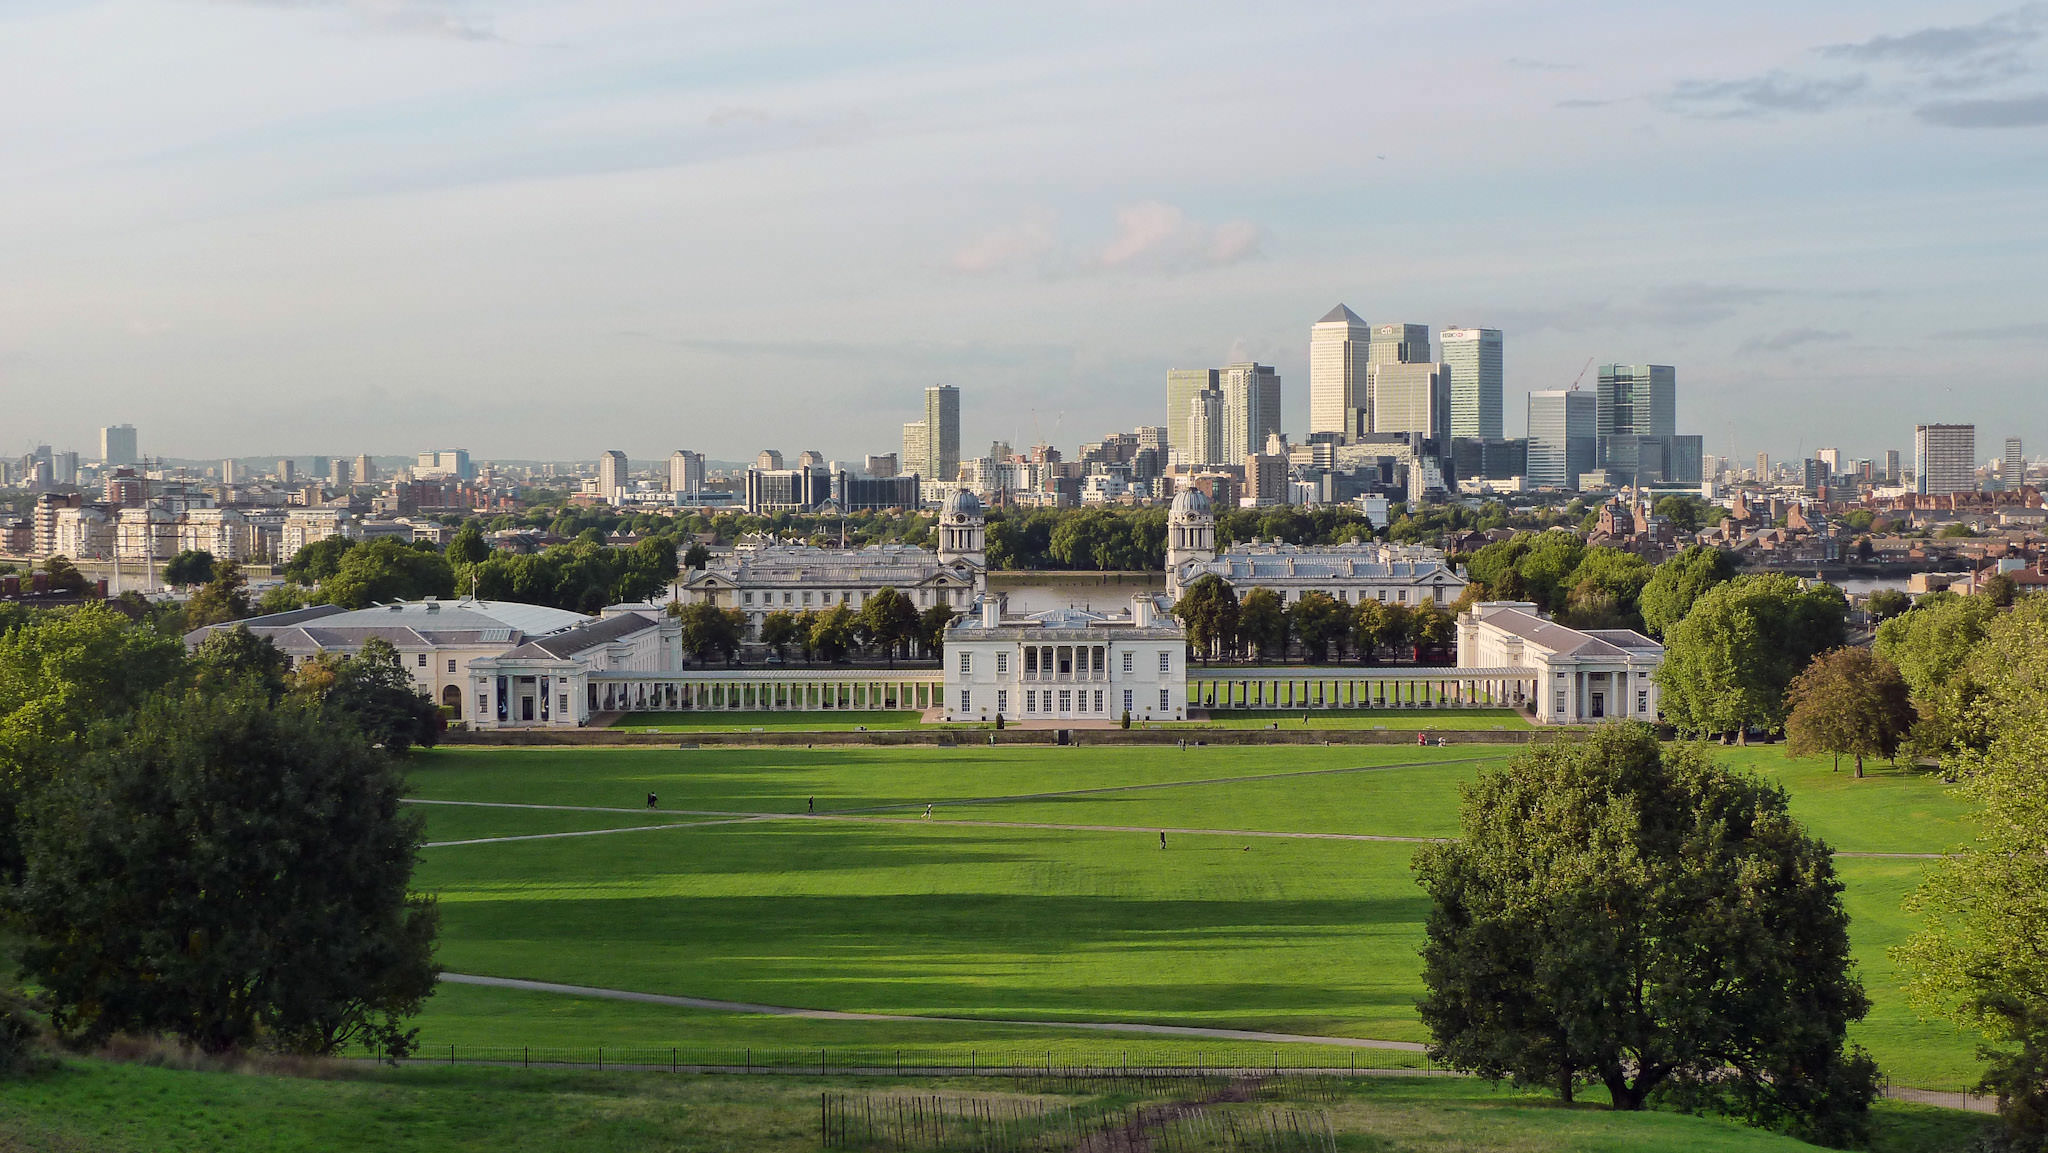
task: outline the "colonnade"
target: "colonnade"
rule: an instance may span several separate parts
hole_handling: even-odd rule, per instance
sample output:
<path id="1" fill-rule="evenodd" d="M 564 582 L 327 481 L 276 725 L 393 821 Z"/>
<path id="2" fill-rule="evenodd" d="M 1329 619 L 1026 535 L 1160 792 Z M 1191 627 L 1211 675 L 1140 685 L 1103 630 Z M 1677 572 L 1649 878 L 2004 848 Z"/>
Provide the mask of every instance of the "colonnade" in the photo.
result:
<path id="1" fill-rule="evenodd" d="M 1274 676 L 1251 673 L 1244 675 L 1206 676 L 1198 673 L 1190 678 L 1189 707 L 1208 709 L 1321 709 L 1522 707 L 1534 692 L 1535 678 L 1527 673 L 1503 674 L 1492 671 L 1444 669 L 1392 675 L 1323 674 Z"/>
<path id="2" fill-rule="evenodd" d="M 943 682 L 939 674 L 904 677 L 759 678 L 737 673 L 731 676 L 694 677 L 687 679 L 644 675 L 627 678 L 607 678 L 600 674 L 592 675 L 586 688 L 591 712 L 662 712 L 708 710 L 775 711 L 851 711 L 922 710 L 943 704 Z"/>

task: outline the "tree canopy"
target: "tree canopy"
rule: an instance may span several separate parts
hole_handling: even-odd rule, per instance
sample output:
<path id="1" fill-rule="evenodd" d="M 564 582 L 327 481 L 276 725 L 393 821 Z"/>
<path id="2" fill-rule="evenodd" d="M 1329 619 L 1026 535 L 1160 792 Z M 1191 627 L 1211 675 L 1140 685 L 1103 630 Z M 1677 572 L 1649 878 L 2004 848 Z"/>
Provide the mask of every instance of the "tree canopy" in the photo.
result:
<path id="1" fill-rule="evenodd" d="M 1234 589 L 1216 574 L 1205 574 L 1185 589 L 1173 608 L 1173 613 L 1186 629 L 1189 645 L 1207 660 L 1235 647 L 1239 629 L 1240 605 Z"/>
<path id="2" fill-rule="evenodd" d="M 203 550 L 184 550 L 176 554 L 166 562 L 163 572 L 163 580 L 172 586 L 186 587 L 205 583 L 213 579 L 215 559 L 211 553 Z"/>
<path id="3" fill-rule="evenodd" d="M 1854 756 L 1856 777 L 1863 778 L 1865 756 L 1894 758 L 1916 719 L 1906 684 L 1897 667 L 1884 657 L 1862 647 L 1845 647 L 1819 655 L 1789 686 L 1787 729 L 1789 755 L 1829 754 Z"/>
<path id="4" fill-rule="evenodd" d="M 1940 593 L 1922 597 L 1911 610 L 1882 622 L 1876 633 L 1875 650 L 1897 666 L 1909 689 L 1918 718 L 1912 737 L 1916 750 L 1936 756 L 1977 740 L 1981 728 L 1973 721 L 1972 704 L 1979 690 L 1968 666 L 1969 654 L 1985 637 L 1999 610 L 1989 598 Z"/>
<path id="5" fill-rule="evenodd" d="M 1793 577 L 1773 574 L 1748 575 L 1711 587 L 1665 635 L 1666 654 L 1656 674 L 1665 715 L 1682 732 L 1694 735 L 1744 734 L 1749 728 L 1776 731 L 1785 722 L 1787 690 L 1794 679 L 1819 652 L 1842 646 L 1846 638 L 1846 602 L 1838 589 L 1822 583 L 1805 588 Z"/>
<path id="6" fill-rule="evenodd" d="M 1786 793 L 1755 776 L 1717 767 L 1695 746 L 1662 747 L 1646 725 L 1605 726 L 1586 742 L 1534 747 L 1465 788 L 1461 837 L 1417 852 L 1416 871 L 1431 900 L 1423 957 L 1426 994 L 1419 1007 L 1437 1059 L 1487 1077 L 1556 1088 L 1568 1101 L 1579 1084 L 1601 1083 L 1617 1109 L 1639 1109 L 1658 1092 L 1827 1144 L 1851 1144 L 1862 1137 L 1877 1072 L 1867 1054 L 1845 1048 L 1845 1030 L 1869 1005 L 1850 969 L 1848 925 L 1829 848 L 1789 818 Z"/>
<path id="7" fill-rule="evenodd" d="M 445 556 L 430 544 L 402 542 L 387 538 L 360 544 L 342 551 L 332 573 L 319 582 L 319 596 L 323 602 L 349 609 L 360 609 L 375 604 L 453 596 L 455 575 Z M 310 549 L 326 542 L 315 542 Z"/>
<path id="8" fill-rule="evenodd" d="M 1645 629 L 1652 637 L 1661 637 L 1688 613 L 1695 601 L 1709 589 L 1732 579 L 1735 575 L 1730 555 L 1716 547 L 1694 545 L 1658 566 L 1642 589 L 1639 604 Z"/>
<path id="9" fill-rule="evenodd" d="M 611 604 L 649 600 L 662 595 L 679 570 L 672 538 L 649 538 L 623 549 L 611 548 L 598 541 L 580 540 L 529 555 L 497 554 L 465 570 L 478 598 L 515 600 L 592 614 Z"/>

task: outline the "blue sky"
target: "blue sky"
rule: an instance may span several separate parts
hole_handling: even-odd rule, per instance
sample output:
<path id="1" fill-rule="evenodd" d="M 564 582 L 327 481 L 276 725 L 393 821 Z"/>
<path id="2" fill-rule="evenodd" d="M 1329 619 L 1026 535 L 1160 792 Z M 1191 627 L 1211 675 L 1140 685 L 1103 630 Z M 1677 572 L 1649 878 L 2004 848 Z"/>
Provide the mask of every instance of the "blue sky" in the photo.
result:
<path id="1" fill-rule="evenodd" d="M 1506 333 L 1508 429 L 1519 431 L 1529 389 L 1565 386 L 1588 360 L 1675 363 L 1682 423 L 1717 453 L 1908 450 L 1916 421 L 1976 421 L 1983 457 L 2007 434 L 2048 449 L 2048 5 L 1857 3 L 1060 4 L 810 4 L 515 0 L 12 0 L 0 16 L 0 453 L 45 440 L 86 449 L 100 423 L 135 422 L 148 453 L 393 453 L 463 443 L 481 458 L 590 458 L 609 447 L 648 459 L 682 446 L 736 459 L 767 445 L 843 457 L 892 450 L 930 382 L 962 387 L 965 442 L 1073 443 L 1162 418 L 1165 370 L 1255 357 L 1283 373 L 1291 432 L 1305 426 L 1307 327 L 1339 300 L 1370 320 L 1499 326 Z"/>

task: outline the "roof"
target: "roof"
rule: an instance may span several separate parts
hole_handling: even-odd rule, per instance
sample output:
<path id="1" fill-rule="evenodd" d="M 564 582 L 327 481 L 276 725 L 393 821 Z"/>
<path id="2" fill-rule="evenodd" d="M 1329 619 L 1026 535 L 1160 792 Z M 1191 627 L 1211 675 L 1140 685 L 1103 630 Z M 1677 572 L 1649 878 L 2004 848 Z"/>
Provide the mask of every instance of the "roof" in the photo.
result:
<path id="1" fill-rule="evenodd" d="M 1481 621 L 1555 654 L 1625 659 L 1633 655 L 1662 653 L 1663 647 L 1655 641 L 1631 630 L 1576 630 L 1518 608 L 1482 606 Z"/>
<path id="2" fill-rule="evenodd" d="M 643 616 L 628 613 L 586 624 L 542 638 L 526 642 L 502 656 L 512 658 L 547 658 L 567 659 L 590 649 L 617 641 L 649 629 L 658 629 L 660 624 Z"/>
<path id="3" fill-rule="evenodd" d="M 942 562 L 935 552 L 913 546 L 889 545 L 845 550 L 825 549 L 807 545 L 772 545 L 735 553 L 724 563 L 711 565 L 684 578 L 686 588 L 716 578 L 740 587 L 828 584 L 899 587 L 918 584 L 948 574 L 972 584 L 972 577 L 962 567 Z"/>
<path id="4" fill-rule="evenodd" d="M 1354 323 L 1362 326 L 1367 323 L 1344 304 L 1340 303 L 1319 320 L 1317 324 L 1343 322 Z"/>
<path id="5" fill-rule="evenodd" d="M 186 636 L 188 645 L 195 645 L 216 629 L 243 626 L 286 647 L 352 648 L 376 637 L 404 647 L 488 644 L 517 644 L 524 638 L 553 635 L 593 620 L 590 616 L 565 610 L 517 602 L 465 600 L 458 601 L 418 600 L 349 611 L 327 604 L 198 629 Z"/>
<path id="6" fill-rule="evenodd" d="M 1180 573 L 1183 584 L 1212 573 L 1233 584 L 1245 583 L 1266 585 L 1313 584 L 1347 581 L 1461 587 L 1468 583 L 1447 566 L 1442 554 L 1432 549 L 1361 542 L 1330 546 L 1255 545 L 1219 552 L 1213 560 L 1187 562 Z"/>
<path id="7" fill-rule="evenodd" d="M 1185 632 L 1159 597 L 1154 597 L 1153 624 L 1138 626 L 1130 609 L 1112 612 L 1074 607 L 1055 608 L 1033 613 L 1003 616 L 994 627 L 989 626 L 980 612 L 970 612 L 956 618 L 948 627 L 948 632 L 975 633 L 980 637 L 963 639 L 1007 639 L 1027 636 L 1049 640 L 1071 639 L 1104 640 L 1114 636 L 1140 638 L 1183 638 Z"/>

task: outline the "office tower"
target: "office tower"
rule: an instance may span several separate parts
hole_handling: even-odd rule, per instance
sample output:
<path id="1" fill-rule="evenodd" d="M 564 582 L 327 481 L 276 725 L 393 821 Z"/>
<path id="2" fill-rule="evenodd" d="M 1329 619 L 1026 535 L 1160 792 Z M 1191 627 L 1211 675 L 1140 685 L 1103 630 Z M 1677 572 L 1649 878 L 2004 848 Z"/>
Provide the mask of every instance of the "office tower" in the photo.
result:
<path id="1" fill-rule="evenodd" d="M 2023 485 L 2025 474 L 2025 464 L 2021 437 L 2006 437 L 2004 443 L 2000 471 L 2001 487 L 2007 491 L 2018 491 Z"/>
<path id="2" fill-rule="evenodd" d="M 346 459 L 337 458 L 332 465 L 332 478 L 337 486 L 346 487 L 352 483 L 353 477 L 351 462 Z"/>
<path id="3" fill-rule="evenodd" d="M 600 497 L 608 503 L 621 503 L 629 471 L 628 457 L 621 450 L 606 450 L 598 460 L 598 490 Z"/>
<path id="4" fill-rule="evenodd" d="M 1755 471 L 1755 476 L 1758 481 L 1767 481 L 1769 477 L 1769 459 L 1766 453 L 1760 452 L 1756 454 Z"/>
<path id="5" fill-rule="evenodd" d="M 276 463 L 276 476 L 279 481 L 288 484 L 295 483 L 297 474 L 295 461 L 290 459 L 279 459 Z"/>
<path id="6" fill-rule="evenodd" d="M 51 457 L 52 465 L 52 482 L 57 485 L 77 485 L 79 478 L 79 468 L 80 456 L 76 451 L 58 451 Z"/>
<path id="7" fill-rule="evenodd" d="M 1704 479 L 1718 481 L 1725 462 L 1718 456 L 1711 454 L 1703 454 L 1702 463 L 1702 473 Z"/>
<path id="8" fill-rule="evenodd" d="M 1842 472 L 1842 457 L 1839 448 L 1830 447 L 1816 450 L 1815 459 L 1823 463 L 1828 468 L 1830 475 Z"/>
<path id="9" fill-rule="evenodd" d="M 1153 449 L 1159 460 L 1164 463 L 1168 449 L 1168 429 L 1164 426 L 1139 426 L 1134 431 L 1139 449 Z"/>
<path id="10" fill-rule="evenodd" d="M 1336 432 L 1347 438 L 1351 435 L 1351 413 L 1366 406 L 1367 373 L 1372 337 L 1371 327 L 1341 302 L 1311 327 L 1309 432 Z"/>
<path id="11" fill-rule="evenodd" d="M 1832 478 L 1832 469 L 1826 461 L 1816 457 L 1801 461 L 1801 486 L 1804 493 L 1809 496 L 1817 496 L 1823 487 L 1828 486 Z"/>
<path id="12" fill-rule="evenodd" d="M 1884 471 L 1886 481 L 1891 484 L 1899 484 L 1901 471 L 1901 454 L 1899 450 L 1889 449 L 1884 452 Z"/>
<path id="13" fill-rule="evenodd" d="M 308 459 L 309 468 L 308 470 L 310 479 L 329 479 L 331 474 L 331 459 L 324 456 L 314 456 Z"/>
<path id="14" fill-rule="evenodd" d="M 1431 361 L 1429 326 L 1418 324 L 1395 323 L 1378 325 L 1372 328 L 1371 343 L 1368 353 L 1368 365 L 1427 363 Z"/>
<path id="15" fill-rule="evenodd" d="M 1610 365 L 1600 366 L 1597 389 L 1597 436 L 1604 437 L 1617 435 L 1676 436 L 1675 368 L 1662 365 Z"/>
<path id="16" fill-rule="evenodd" d="M 414 471 L 415 478 L 428 477 L 451 477 L 462 481 L 474 478 L 474 471 L 467 449 L 432 449 L 419 453 Z"/>
<path id="17" fill-rule="evenodd" d="M 1412 434 L 1442 441 L 1447 448 L 1452 407 L 1448 376 L 1445 366 L 1435 364 L 1384 363 L 1371 366 L 1369 376 L 1372 403 L 1371 430 L 1373 434 Z"/>
<path id="18" fill-rule="evenodd" d="M 1481 328 L 1449 328 L 1440 335 L 1440 361 L 1448 371 L 1451 414 L 1449 424 L 1450 436 L 1495 440 L 1503 439 L 1503 348 L 1500 330 Z"/>
<path id="19" fill-rule="evenodd" d="M 1167 431 L 1169 457 L 1178 455 L 1191 462 L 1206 463 L 1195 451 L 1194 430 L 1190 427 L 1191 401 L 1201 393 L 1219 391 L 1219 372 L 1214 369 L 1174 369 L 1167 372 Z"/>
<path id="20" fill-rule="evenodd" d="M 1533 391 L 1529 395 L 1527 484 L 1531 487 L 1577 489 L 1580 475 L 1596 467 L 1598 404 L 1595 394 L 1574 389 Z"/>
<path id="21" fill-rule="evenodd" d="M 1224 397 L 1220 390 L 1204 390 L 1187 397 L 1188 414 L 1184 422 L 1186 448 L 1179 453 L 1182 463 L 1203 466 L 1227 464 L 1230 456 L 1225 437 Z"/>
<path id="22" fill-rule="evenodd" d="M 238 469 L 237 462 L 232 459 L 223 459 L 220 468 L 220 477 L 223 484 L 228 485 L 236 485 L 238 478 Z"/>
<path id="23" fill-rule="evenodd" d="M 376 478 L 376 470 L 371 457 L 367 454 L 360 454 L 355 460 L 355 465 L 353 471 L 355 483 L 364 484 L 373 482 Z"/>
<path id="24" fill-rule="evenodd" d="M 107 467 L 127 466 L 137 464 L 139 460 L 136 429 L 131 423 L 100 428 L 100 462 Z"/>
<path id="25" fill-rule="evenodd" d="M 926 479 L 953 480 L 958 476 L 960 453 L 959 391 L 955 386 L 932 386 L 925 390 L 926 457 L 919 470 Z"/>
<path id="26" fill-rule="evenodd" d="M 921 420 L 904 423 L 900 456 L 902 469 L 906 475 L 918 475 L 925 479 L 932 479 L 928 472 L 928 463 L 930 439 L 927 422 Z"/>
<path id="27" fill-rule="evenodd" d="M 1920 494 L 1933 495 L 1975 491 L 1975 425 L 1932 424 L 1915 426 L 1916 491 Z"/>
<path id="28" fill-rule="evenodd" d="M 1248 362 L 1226 366 L 1219 370 L 1219 387 L 1222 394 L 1224 463 L 1240 463 L 1243 457 L 1261 450 L 1269 434 L 1281 432 L 1281 380 L 1272 367 Z"/>
<path id="29" fill-rule="evenodd" d="M 703 454 L 686 450 L 676 450 L 670 457 L 668 467 L 668 483 L 670 492 L 695 498 L 701 493 L 706 479 L 705 458 Z"/>

